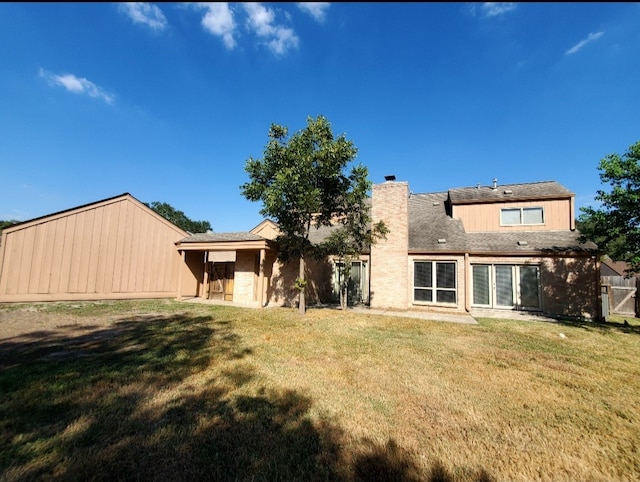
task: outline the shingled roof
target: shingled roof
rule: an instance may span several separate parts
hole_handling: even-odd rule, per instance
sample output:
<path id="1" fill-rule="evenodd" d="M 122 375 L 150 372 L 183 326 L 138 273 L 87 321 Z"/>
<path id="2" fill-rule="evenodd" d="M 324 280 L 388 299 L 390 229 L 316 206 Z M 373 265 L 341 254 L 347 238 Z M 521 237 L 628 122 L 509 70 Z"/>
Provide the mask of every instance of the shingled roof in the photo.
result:
<path id="1" fill-rule="evenodd" d="M 573 197 L 573 193 L 555 181 L 543 181 L 539 182 L 517 184 L 497 185 L 495 189 L 493 186 L 481 186 L 456 188 L 448 190 L 449 199 L 452 204 L 458 204 L 496 202 L 502 202 L 510 200 L 545 199 L 560 199 Z"/>
<path id="2" fill-rule="evenodd" d="M 200 233 L 191 235 L 181 240 L 180 243 L 195 243 L 218 242 L 230 242 L 253 241 L 265 240 L 267 238 L 248 232 L 229 232 L 225 233 Z"/>
<path id="3" fill-rule="evenodd" d="M 476 233 L 466 233 L 461 221 L 450 216 L 447 207 L 451 194 L 451 190 L 447 192 L 420 194 L 412 194 L 409 199 L 409 251 L 413 253 L 492 253 L 517 253 L 530 254 L 544 252 L 583 252 L 596 250 L 597 246 L 593 242 L 579 243 L 580 234 L 577 230 L 549 231 L 531 231 Z M 570 192 L 555 182 L 547 183 L 532 183 L 536 185 L 520 190 L 530 196 L 537 190 L 548 193 L 555 192 L 559 195 L 571 195 Z M 526 185 L 510 185 L 513 187 Z"/>

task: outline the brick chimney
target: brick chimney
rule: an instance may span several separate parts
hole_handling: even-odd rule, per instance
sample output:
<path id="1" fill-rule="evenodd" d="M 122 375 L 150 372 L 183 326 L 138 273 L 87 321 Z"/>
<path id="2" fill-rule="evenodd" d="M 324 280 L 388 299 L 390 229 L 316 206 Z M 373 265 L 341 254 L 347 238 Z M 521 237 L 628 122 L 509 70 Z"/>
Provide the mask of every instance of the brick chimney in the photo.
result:
<path id="1" fill-rule="evenodd" d="M 386 176 L 387 182 L 372 185 L 372 219 L 374 223 L 383 220 L 389 230 L 386 240 L 379 240 L 371 249 L 370 307 L 408 309 L 408 209 L 409 187 L 407 182 L 396 182 L 394 176 Z"/>

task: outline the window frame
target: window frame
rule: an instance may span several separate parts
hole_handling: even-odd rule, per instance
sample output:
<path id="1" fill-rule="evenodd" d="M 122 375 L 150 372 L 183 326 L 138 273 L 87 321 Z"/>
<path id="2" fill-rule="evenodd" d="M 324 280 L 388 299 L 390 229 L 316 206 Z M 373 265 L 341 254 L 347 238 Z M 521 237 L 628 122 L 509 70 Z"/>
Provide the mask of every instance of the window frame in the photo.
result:
<path id="1" fill-rule="evenodd" d="M 413 259 L 413 270 L 412 303 L 420 305 L 434 305 L 457 306 L 458 302 L 458 270 L 457 261 L 453 260 Z M 430 286 L 420 286 L 416 284 L 416 265 L 421 263 L 424 264 L 430 264 L 431 274 Z M 453 265 L 453 287 L 448 287 L 442 286 L 444 280 L 438 278 L 438 265 Z M 415 297 L 418 290 L 423 291 L 427 291 L 431 293 L 431 300 L 422 300 Z M 447 293 L 453 293 L 454 301 L 438 301 L 438 293 L 442 294 Z"/>
<path id="2" fill-rule="evenodd" d="M 540 226 L 545 225 L 545 217 L 544 206 L 531 206 L 527 207 L 516 207 L 500 208 L 500 226 L 506 226 L 504 227 L 515 226 Z M 533 211 L 538 209 L 540 212 L 542 221 L 537 223 L 525 223 L 525 211 Z M 508 211 L 512 212 L 515 211 L 519 211 L 519 223 L 506 223 L 504 220 L 504 213 Z"/>

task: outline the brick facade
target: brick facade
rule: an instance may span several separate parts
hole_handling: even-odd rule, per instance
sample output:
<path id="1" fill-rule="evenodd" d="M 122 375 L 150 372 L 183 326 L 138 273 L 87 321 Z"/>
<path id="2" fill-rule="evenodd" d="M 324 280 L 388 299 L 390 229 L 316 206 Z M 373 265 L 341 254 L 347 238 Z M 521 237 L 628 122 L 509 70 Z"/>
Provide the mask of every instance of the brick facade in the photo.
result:
<path id="1" fill-rule="evenodd" d="M 374 185 L 372 189 L 372 207 L 371 214 L 374 223 L 383 220 L 389 229 L 389 233 L 386 240 L 381 240 L 372 247 L 371 254 L 371 268 L 370 303 L 372 307 L 381 308 L 408 309 L 409 305 L 408 254 L 409 242 L 408 217 L 408 206 L 409 188 L 407 182 L 399 182 L 391 181 Z"/>

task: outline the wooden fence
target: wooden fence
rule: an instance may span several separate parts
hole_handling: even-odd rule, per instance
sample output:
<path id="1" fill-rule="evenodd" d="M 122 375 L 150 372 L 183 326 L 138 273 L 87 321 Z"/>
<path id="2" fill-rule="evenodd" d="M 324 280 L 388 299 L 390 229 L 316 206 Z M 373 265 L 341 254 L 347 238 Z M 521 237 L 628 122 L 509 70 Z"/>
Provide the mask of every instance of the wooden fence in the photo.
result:
<path id="1" fill-rule="evenodd" d="M 601 285 L 607 285 L 609 313 L 613 314 L 633 316 L 640 316 L 640 300 L 638 294 L 640 286 L 640 278 L 626 278 L 623 276 L 601 276 Z"/>

